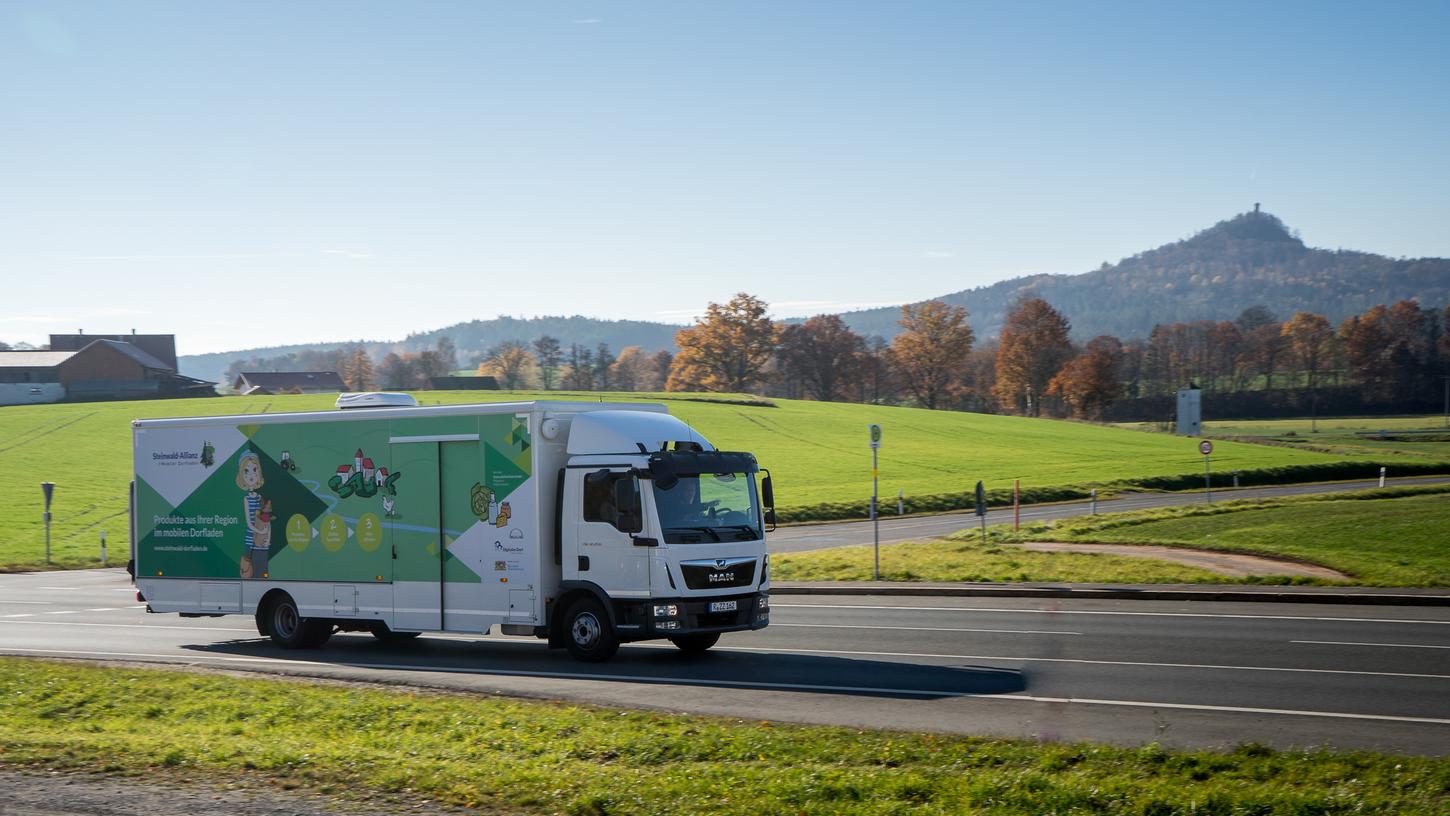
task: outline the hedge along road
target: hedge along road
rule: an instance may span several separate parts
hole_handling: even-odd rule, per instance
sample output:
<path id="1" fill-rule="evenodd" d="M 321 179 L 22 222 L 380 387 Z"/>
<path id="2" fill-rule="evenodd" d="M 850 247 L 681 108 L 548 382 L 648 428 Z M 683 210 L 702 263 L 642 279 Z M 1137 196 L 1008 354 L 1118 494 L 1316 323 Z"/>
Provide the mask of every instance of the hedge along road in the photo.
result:
<path id="1" fill-rule="evenodd" d="M 148 663 L 460 689 L 606 705 L 858 727 L 1179 747 L 1227 747 L 1252 741 L 1277 747 L 1318 746 L 1440 755 L 1450 753 L 1450 668 L 1450 608 L 1196 602 L 950 598 L 780 597 L 767 630 L 725 635 L 716 651 L 691 657 L 662 642 L 627 645 L 609 664 L 583 665 L 531 638 L 431 634 L 405 645 L 380 643 L 369 635 L 339 634 L 319 650 L 285 651 L 258 636 L 248 615 L 195 620 L 144 612 L 122 570 L 0 575 L 0 654 L 119 663 Z"/>
<path id="2" fill-rule="evenodd" d="M 781 527 L 767 537 L 771 552 L 799 552 L 845 546 L 873 544 L 873 524 L 868 521 L 853 521 Z M 980 525 L 979 518 L 969 512 L 934 515 L 896 517 L 892 514 L 895 505 L 883 497 L 880 525 L 880 543 L 886 544 L 916 541 L 944 536 Z M 1377 480 L 1231 489 L 1214 488 L 1212 495 L 1215 501 L 1313 495 L 1368 489 L 1379 486 Z M 1099 514 L 1152 509 L 1206 503 L 1204 491 L 1191 492 L 1126 494 L 1096 502 Z M 1023 505 L 1020 515 L 1023 523 L 1048 521 L 1079 516 L 1090 513 L 1090 502 L 1066 502 L 1046 505 Z M 1450 484 L 1450 475 L 1386 479 L 1386 486 Z M 1013 510 L 1009 507 L 988 510 L 986 520 L 988 525 L 1013 523 Z"/>

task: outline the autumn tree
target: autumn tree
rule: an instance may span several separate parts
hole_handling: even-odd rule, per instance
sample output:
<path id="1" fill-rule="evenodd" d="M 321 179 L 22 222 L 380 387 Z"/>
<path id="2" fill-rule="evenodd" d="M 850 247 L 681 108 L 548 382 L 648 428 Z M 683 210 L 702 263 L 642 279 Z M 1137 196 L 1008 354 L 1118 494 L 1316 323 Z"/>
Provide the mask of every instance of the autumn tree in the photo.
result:
<path id="1" fill-rule="evenodd" d="M 450 373 L 459 367 L 456 347 L 451 337 L 444 335 L 439 338 L 435 345 L 440 364 L 444 368 L 446 373 Z"/>
<path id="2" fill-rule="evenodd" d="M 895 368 L 893 355 L 890 344 L 879 335 L 873 335 L 864 339 L 864 348 L 859 357 L 857 368 L 858 401 L 865 403 L 882 404 L 892 399 L 897 390 L 893 373 Z"/>
<path id="3" fill-rule="evenodd" d="M 649 379 L 649 361 L 638 344 L 624 347 L 612 364 L 610 374 L 612 382 L 617 389 L 625 391 L 634 391 L 641 390 Z"/>
<path id="4" fill-rule="evenodd" d="M 493 376 L 498 382 L 500 387 L 506 390 L 516 390 L 526 387 L 535 366 L 535 361 L 533 356 L 525 345 L 516 341 L 506 341 L 490 349 L 477 369 L 477 374 Z"/>
<path id="5" fill-rule="evenodd" d="M 1115 337 L 1103 334 L 1090 341 L 1082 353 L 1068 362 L 1049 383 L 1046 394 L 1063 400 L 1077 418 L 1101 418 L 1103 412 L 1121 393 L 1120 367 L 1124 356 L 1122 343 Z"/>
<path id="6" fill-rule="evenodd" d="M 641 385 L 642 390 L 651 391 L 664 391 L 674 364 L 674 356 L 670 351 L 661 349 L 649 358 L 649 364 L 646 370 L 649 379 Z"/>
<path id="7" fill-rule="evenodd" d="M 897 379 L 918 405 L 931 409 L 941 406 L 953 391 L 960 387 L 965 364 L 975 338 L 974 332 L 967 323 L 968 312 L 965 308 L 951 306 L 940 300 L 932 300 L 920 304 L 902 306 L 902 317 L 897 321 L 902 330 L 892 341 L 891 351 Z"/>
<path id="8" fill-rule="evenodd" d="M 595 386 L 595 373 L 593 357 L 593 352 L 588 348 L 577 343 L 571 343 L 567 359 L 567 365 L 561 377 L 561 386 L 566 390 L 593 390 Z"/>
<path id="9" fill-rule="evenodd" d="M 1282 334 L 1288 340 L 1289 350 L 1297 366 L 1305 374 L 1307 387 L 1314 390 L 1318 383 L 1318 375 L 1331 355 L 1334 338 L 1334 333 L 1327 320 L 1321 315 L 1301 311 L 1296 313 L 1282 328 Z"/>
<path id="10" fill-rule="evenodd" d="M 612 390 L 612 367 L 616 359 L 607 343 L 600 342 L 597 346 L 594 358 L 594 387 L 602 391 Z"/>
<path id="11" fill-rule="evenodd" d="M 386 389 L 409 389 L 417 386 L 415 362 L 416 358 L 412 355 L 401 355 L 395 352 L 391 352 L 386 355 L 377 368 L 376 374 L 379 385 Z"/>
<path id="12" fill-rule="evenodd" d="M 360 344 L 356 344 L 348 354 L 342 367 L 340 374 L 345 383 L 354 391 L 368 391 L 374 383 L 374 372 L 372 362 L 365 348 Z"/>
<path id="13" fill-rule="evenodd" d="M 800 324 L 787 325 L 780 331 L 778 356 L 786 376 L 798 381 L 815 400 L 828 401 L 845 398 L 848 389 L 856 379 L 861 358 L 866 349 L 864 339 L 849 328 L 838 315 L 817 315 Z"/>
<path id="14" fill-rule="evenodd" d="M 696 325 L 678 331 L 675 339 L 680 351 L 674 358 L 666 389 L 673 391 L 699 390 L 721 392 L 749 392 L 764 379 L 764 372 L 774 352 L 777 334 L 775 323 L 766 315 L 767 303 L 746 293 L 739 293 L 726 304 L 710 303 L 704 316 L 696 319 Z"/>
<path id="15" fill-rule="evenodd" d="M 1017 302 L 1009 312 L 999 339 L 996 367 L 997 382 L 994 390 L 999 402 L 1005 409 L 1031 416 L 1040 416 L 1042 399 L 1051 380 L 1073 354 L 1069 337 L 1070 325 L 1067 319 L 1043 299 L 1029 296 Z"/>
<path id="16" fill-rule="evenodd" d="M 562 355 L 559 341 L 555 338 L 546 334 L 541 336 L 533 341 L 532 346 L 535 360 L 542 385 L 545 390 L 553 390 L 558 367 L 562 361 Z"/>
<path id="17" fill-rule="evenodd" d="M 1356 380 L 1368 395 L 1380 395 L 1384 390 L 1387 360 L 1386 356 L 1390 345 L 1386 322 L 1386 308 L 1378 304 L 1360 315 L 1348 317 L 1338 328 L 1338 339 L 1347 362 Z"/>

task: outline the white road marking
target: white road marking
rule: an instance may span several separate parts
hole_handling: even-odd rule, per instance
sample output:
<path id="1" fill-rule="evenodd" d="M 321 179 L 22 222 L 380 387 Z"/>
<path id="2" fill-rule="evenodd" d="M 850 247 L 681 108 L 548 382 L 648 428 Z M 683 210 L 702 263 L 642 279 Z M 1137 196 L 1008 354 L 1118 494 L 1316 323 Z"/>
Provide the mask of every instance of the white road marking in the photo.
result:
<path id="1" fill-rule="evenodd" d="M 1233 614 L 1227 613 L 1146 612 L 1138 611 L 1064 610 L 1050 610 L 980 607 L 943 607 L 828 604 L 795 604 L 772 602 L 772 608 L 882 610 L 903 611 L 936 611 L 972 613 L 981 612 L 1025 614 L 1127 616 L 1281 620 L 1295 620 L 1333 622 L 1411 624 L 1450 625 L 1450 620 L 1394 619 L 1312 616 Z"/>
<path id="2" fill-rule="evenodd" d="M 77 614 L 81 612 L 81 610 L 63 610 L 59 611 L 49 611 L 42 614 L 48 615 L 56 615 Z"/>
<path id="3" fill-rule="evenodd" d="M 8 605 L 12 604 L 19 605 L 53 605 L 53 602 L 28 600 L 10 600 L 0 600 L 0 605 Z"/>
<path id="4" fill-rule="evenodd" d="M 249 626 L 233 628 L 192 626 L 159 624 L 128 624 L 112 623 L 37 621 L 0 621 L 0 623 L 14 623 L 28 626 L 47 625 L 52 626 L 112 628 L 122 628 L 195 631 L 207 631 L 237 633 L 255 632 L 254 628 Z M 20 616 L 0 616 L 6 618 Z"/>
<path id="5" fill-rule="evenodd" d="M 987 660 L 1151 667 L 1182 668 L 1243 671 L 1304 673 L 1411 678 L 1443 679 L 1450 680 L 1450 675 L 1380 672 L 1304 668 L 1151 662 L 1010 656 L 942 654 L 930 653 L 902 653 L 894 652 L 756 647 L 730 647 L 716 646 L 715 651 L 850 655 L 873 657 L 899 657 L 958 660 Z"/>
<path id="6" fill-rule="evenodd" d="M 21 613 L 17 614 L 12 614 L 8 615 L 0 616 L 0 618 L 24 618 L 33 617 L 36 613 Z"/>
<path id="7" fill-rule="evenodd" d="M 79 587 L 68 587 L 46 586 L 38 586 L 33 588 L 35 589 L 57 591 L 75 591 L 79 589 Z"/>
<path id="8" fill-rule="evenodd" d="M 1061 635 L 1078 636 L 1084 633 L 1071 631 L 1033 630 L 970 628 L 924 627 L 867 625 L 819 624 L 783 623 L 771 622 L 770 627 L 857 629 L 946 632 L 987 633 L 1030 634 L 1041 635 Z"/>
<path id="9" fill-rule="evenodd" d="M 203 656 L 185 661 L 188 665 L 205 662 L 250 663 L 317 666 L 328 668 L 363 668 L 394 671 L 535 677 L 612 682 L 637 682 L 655 684 L 676 684 L 703 683 L 707 685 L 756 689 L 776 689 L 802 691 L 849 692 L 937 697 L 955 697 L 987 700 L 1168 709 L 1381 721 L 1450 725 L 1450 719 L 1341 712 L 1085 698 L 1048 697 L 1018 694 L 965 693 L 952 691 L 722 680 L 718 679 L 663 678 L 659 676 L 597 675 L 571 672 L 523 671 L 493 669 L 481 670 L 475 667 L 430 666 L 378 663 L 337 663 L 269 658 Z M 89 656 L 147 658 L 175 664 L 179 656 L 166 654 L 25 649 L 8 649 L 4 651 L 79 657 Z"/>
<path id="10" fill-rule="evenodd" d="M 1355 642 L 1331 641 L 1303 640 L 1291 640 L 1290 643 L 1301 644 L 1332 645 L 1378 647 L 1409 648 L 1434 649 L 1450 649 L 1450 645 L 1407 644 L 1393 643 Z"/>

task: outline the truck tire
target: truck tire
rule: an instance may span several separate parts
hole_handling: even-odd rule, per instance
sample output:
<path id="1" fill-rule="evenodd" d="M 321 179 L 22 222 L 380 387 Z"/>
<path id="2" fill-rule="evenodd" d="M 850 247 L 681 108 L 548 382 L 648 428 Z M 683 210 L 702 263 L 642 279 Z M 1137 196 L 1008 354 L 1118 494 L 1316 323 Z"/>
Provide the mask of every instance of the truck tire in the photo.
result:
<path id="1" fill-rule="evenodd" d="M 719 633 L 700 634 L 686 635 L 668 638 L 676 647 L 686 654 L 699 654 L 703 653 L 715 645 L 720 637 Z"/>
<path id="2" fill-rule="evenodd" d="M 583 662 L 603 662 L 612 657 L 619 649 L 619 641 L 601 604 L 593 598 L 581 598 L 570 607 L 564 621 L 564 639 L 566 647 L 573 657 Z"/>
<path id="3" fill-rule="evenodd" d="M 375 622 L 369 628 L 370 633 L 379 640 L 385 642 L 398 642 L 409 641 L 418 637 L 422 632 L 398 631 L 393 630 L 384 622 Z"/>
<path id="4" fill-rule="evenodd" d="M 333 629 L 332 621 L 301 617 L 294 600 L 289 596 L 283 595 L 272 602 L 267 609 L 266 619 L 268 635 L 275 644 L 290 649 L 314 648 L 322 646 L 330 637 Z"/>

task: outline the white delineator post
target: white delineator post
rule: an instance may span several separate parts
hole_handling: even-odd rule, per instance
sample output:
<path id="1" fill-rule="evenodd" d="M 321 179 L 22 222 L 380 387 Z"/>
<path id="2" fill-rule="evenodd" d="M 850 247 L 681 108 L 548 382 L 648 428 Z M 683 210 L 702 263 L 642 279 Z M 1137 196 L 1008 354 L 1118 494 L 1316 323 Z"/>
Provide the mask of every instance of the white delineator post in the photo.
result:
<path id="1" fill-rule="evenodd" d="M 878 504 L 879 490 L 878 451 L 880 446 L 882 433 L 880 424 L 868 425 L 872 455 L 872 475 L 873 489 L 870 506 L 870 514 L 873 525 L 873 580 L 880 581 L 879 554 L 879 521 Z"/>
<path id="2" fill-rule="evenodd" d="M 1093 488 L 1090 492 L 1090 515 L 1097 515 L 1097 489 Z"/>
<path id="3" fill-rule="evenodd" d="M 42 482 L 41 485 L 44 497 L 44 505 L 43 520 L 45 532 L 45 564 L 51 564 L 51 525 L 52 515 L 50 510 L 55 484 L 50 482 Z"/>
<path id="4" fill-rule="evenodd" d="M 1386 483 L 1386 467 L 1382 466 L 1379 471 L 1378 488 L 1384 488 Z"/>
<path id="5" fill-rule="evenodd" d="M 107 559 L 106 533 L 103 528 L 100 532 L 100 558 L 102 567 L 108 566 Z"/>

